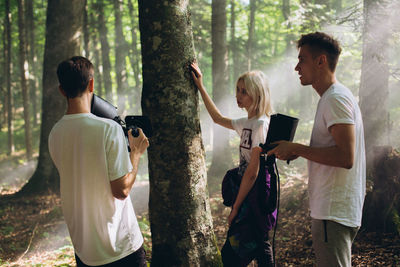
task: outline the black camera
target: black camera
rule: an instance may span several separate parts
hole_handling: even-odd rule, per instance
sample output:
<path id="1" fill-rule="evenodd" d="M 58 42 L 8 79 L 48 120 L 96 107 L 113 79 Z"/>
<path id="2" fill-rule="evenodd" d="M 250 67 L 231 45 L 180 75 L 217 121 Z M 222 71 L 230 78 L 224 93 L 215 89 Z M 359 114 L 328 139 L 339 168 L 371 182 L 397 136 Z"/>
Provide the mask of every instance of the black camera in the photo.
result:
<path id="1" fill-rule="evenodd" d="M 260 144 L 260 146 L 263 150 L 264 154 L 278 145 L 271 143 L 282 140 L 293 141 L 293 140 L 298 123 L 299 119 L 278 113 L 271 115 L 266 141 L 264 144 Z"/>
<path id="2" fill-rule="evenodd" d="M 128 135 L 128 131 L 132 129 L 132 135 L 136 138 L 139 134 L 138 128 L 141 128 L 147 137 L 152 137 L 152 129 L 150 119 L 146 116 L 135 116 L 129 115 L 125 117 L 125 121 L 120 118 L 117 113 L 117 107 L 113 106 L 113 105 L 97 95 L 93 94 L 93 97 L 91 103 L 91 113 L 97 116 L 113 120 L 120 124 L 124 131 L 126 138 Z"/>

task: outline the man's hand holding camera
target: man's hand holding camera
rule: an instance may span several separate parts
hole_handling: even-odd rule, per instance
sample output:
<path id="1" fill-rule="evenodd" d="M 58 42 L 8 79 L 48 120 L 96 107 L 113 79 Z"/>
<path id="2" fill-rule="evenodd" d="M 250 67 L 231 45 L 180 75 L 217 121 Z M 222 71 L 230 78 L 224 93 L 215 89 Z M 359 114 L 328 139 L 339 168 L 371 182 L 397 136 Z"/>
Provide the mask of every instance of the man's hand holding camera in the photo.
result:
<path id="1" fill-rule="evenodd" d="M 276 158 L 282 160 L 293 160 L 298 158 L 299 156 L 296 152 L 296 148 L 297 144 L 287 141 L 278 141 L 271 144 L 278 145 L 272 149 L 268 151 L 267 155 L 269 156 L 274 154 Z"/>
<path id="2" fill-rule="evenodd" d="M 136 154 L 139 156 L 143 154 L 149 145 L 149 143 L 148 139 L 143 132 L 141 128 L 138 128 L 139 134 L 139 136 L 137 137 L 133 137 L 132 132 L 132 130 L 129 130 L 128 138 L 129 142 L 129 145 L 131 149 L 131 154 Z"/>

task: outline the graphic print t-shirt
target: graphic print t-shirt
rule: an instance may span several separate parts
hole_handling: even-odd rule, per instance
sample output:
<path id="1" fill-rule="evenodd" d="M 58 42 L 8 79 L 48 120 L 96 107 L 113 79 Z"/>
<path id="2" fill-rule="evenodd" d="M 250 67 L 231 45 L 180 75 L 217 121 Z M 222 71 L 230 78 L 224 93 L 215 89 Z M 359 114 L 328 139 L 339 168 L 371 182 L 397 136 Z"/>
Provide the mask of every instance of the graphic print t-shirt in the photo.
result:
<path id="1" fill-rule="evenodd" d="M 269 123 L 269 118 L 265 115 L 258 118 L 254 117 L 250 119 L 246 117 L 240 118 L 232 121 L 232 125 L 235 130 L 240 136 L 240 156 L 239 175 L 243 176 L 244 173 L 250 161 L 252 148 L 259 146 L 259 144 L 265 142 Z"/>

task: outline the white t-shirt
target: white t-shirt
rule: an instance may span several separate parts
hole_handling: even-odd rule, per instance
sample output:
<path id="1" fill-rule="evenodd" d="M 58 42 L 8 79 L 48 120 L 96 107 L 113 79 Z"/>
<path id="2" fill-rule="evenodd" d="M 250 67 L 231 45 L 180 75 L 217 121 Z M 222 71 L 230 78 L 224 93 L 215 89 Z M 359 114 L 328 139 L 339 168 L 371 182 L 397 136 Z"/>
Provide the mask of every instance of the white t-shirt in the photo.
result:
<path id="1" fill-rule="evenodd" d="M 132 170 L 132 167 L 127 149 L 127 143 L 120 125 L 111 120 L 101 118 L 89 113 L 65 115 L 54 126 L 49 137 L 49 146 L 50 154 L 59 172 L 62 209 L 76 254 L 86 265 L 101 265 L 116 261 L 134 252 L 141 247 L 143 240 L 129 195 L 125 200 L 119 200 L 113 197 L 111 190 L 110 182 L 123 176 Z"/>
<path id="2" fill-rule="evenodd" d="M 349 169 L 335 167 L 308 161 L 309 177 L 309 195 L 310 201 L 311 217 L 315 219 L 326 220 L 331 220 L 350 227 L 356 227 L 361 226 L 362 209 L 366 190 L 366 167 L 365 156 L 364 133 L 361 113 L 357 102 L 349 89 L 339 83 L 335 83 L 322 95 L 319 101 L 315 118 L 310 144 L 311 147 L 327 147 L 335 145 L 334 139 L 329 132 L 329 127 L 335 124 L 353 124 L 355 129 L 355 151 L 353 168 Z"/>
<path id="3" fill-rule="evenodd" d="M 269 124 L 269 118 L 265 115 L 258 118 L 254 117 L 250 119 L 246 117 L 241 118 L 232 120 L 232 125 L 235 131 L 239 134 L 240 138 L 240 156 L 239 175 L 243 176 L 244 173 L 250 161 L 251 157 L 251 151 L 253 147 L 257 147 L 261 143 L 265 143 Z"/>

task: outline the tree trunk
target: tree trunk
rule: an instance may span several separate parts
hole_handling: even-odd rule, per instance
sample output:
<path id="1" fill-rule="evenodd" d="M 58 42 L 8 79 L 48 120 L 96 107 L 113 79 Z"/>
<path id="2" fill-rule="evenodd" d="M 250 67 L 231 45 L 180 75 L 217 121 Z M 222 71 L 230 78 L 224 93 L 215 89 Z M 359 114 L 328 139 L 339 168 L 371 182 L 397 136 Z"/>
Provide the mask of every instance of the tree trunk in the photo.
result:
<path id="1" fill-rule="evenodd" d="M 290 51 L 293 49 L 292 44 L 292 42 L 294 38 L 292 32 L 291 34 L 291 30 L 290 15 L 291 12 L 290 7 L 290 0 L 283 0 L 282 3 L 282 14 L 286 23 L 287 23 L 286 28 L 287 31 L 285 35 L 286 47 L 286 51 Z"/>
<path id="2" fill-rule="evenodd" d="M 226 29 L 227 25 L 226 16 L 226 0 L 212 0 L 212 73 L 213 95 L 213 99 L 223 114 L 227 115 L 229 112 L 229 106 L 224 103 L 223 102 L 227 95 L 229 95 L 228 84 L 228 59 L 226 37 Z M 213 127 L 213 147 L 212 162 L 209 171 L 209 178 L 210 186 L 213 187 L 220 182 L 222 175 L 226 172 L 228 168 L 232 167 L 232 157 L 229 145 L 229 130 L 218 125 L 214 124 Z"/>
<path id="3" fill-rule="evenodd" d="M 247 50 L 247 70 L 251 70 L 252 66 L 253 56 L 254 41 L 255 25 L 255 14 L 257 6 L 257 0 L 250 0 L 250 11 L 249 20 L 248 31 Z"/>
<path id="4" fill-rule="evenodd" d="M 26 36 L 25 25 L 24 0 L 18 0 L 18 18 L 19 40 L 19 63 L 21 84 L 23 103 L 24 128 L 25 132 L 25 140 L 26 156 L 28 160 L 31 160 L 33 152 L 32 149 L 32 135 L 30 119 L 29 104 L 29 90 L 27 82 L 28 78 L 27 76 L 29 72 L 28 67 L 26 63 Z"/>
<path id="5" fill-rule="evenodd" d="M 231 81 L 232 88 L 236 88 L 236 81 L 240 74 L 239 63 L 239 57 L 237 41 L 236 36 L 236 17 L 235 4 L 235 0 L 230 0 L 230 22 L 231 26 L 230 31 L 230 52 L 232 60 L 232 64 L 231 68 L 233 72 L 232 83 Z"/>
<path id="6" fill-rule="evenodd" d="M 33 9 L 33 1 L 25 1 L 26 11 L 26 32 L 28 57 L 29 73 L 30 102 L 32 106 L 33 127 L 36 127 L 38 123 L 37 117 L 38 113 L 37 100 L 37 92 L 39 87 L 37 75 L 36 76 L 37 70 L 37 60 L 35 48 L 35 23 Z"/>
<path id="7" fill-rule="evenodd" d="M 85 8 L 84 7 L 83 25 L 83 30 L 84 48 L 84 55 L 86 58 L 90 58 L 90 50 L 89 46 L 90 38 L 89 26 L 88 9 L 88 1 L 86 0 L 84 0 L 84 4 Z"/>
<path id="8" fill-rule="evenodd" d="M 390 35 L 390 29 L 383 0 L 378 1 L 364 0 L 364 18 L 363 47 L 361 75 L 359 97 L 360 95 L 360 107 L 363 117 L 365 133 L 365 140 L 367 160 L 367 166 L 369 166 L 373 157 L 371 153 L 374 146 L 388 144 L 387 132 L 388 124 L 388 97 L 389 91 L 388 87 L 389 77 L 389 71 L 387 55 L 388 47 L 388 39 Z"/>
<path id="9" fill-rule="evenodd" d="M 367 231 L 389 233 L 396 233 L 400 234 L 400 223 L 399 219 L 400 215 L 400 154 L 394 150 L 389 146 L 374 147 L 373 152 L 374 159 L 373 162 L 373 170 L 371 174 L 372 180 L 367 182 L 373 185 L 366 188 L 374 188 L 367 193 L 363 211 L 363 226 Z"/>
<path id="10" fill-rule="evenodd" d="M 13 100 L 11 86 L 11 63 L 12 65 L 11 58 L 11 40 L 12 42 L 11 35 L 11 15 L 9 3 L 9 0 L 5 0 L 5 26 L 4 26 L 6 34 L 6 44 L 4 53 L 5 55 L 5 75 L 7 95 L 7 121 L 8 131 L 7 135 L 8 145 L 7 155 L 12 155 L 15 149 L 14 145 L 13 130 Z"/>
<path id="11" fill-rule="evenodd" d="M 64 114 L 66 106 L 66 100 L 58 91 L 59 84 L 56 73 L 57 66 L 62 61 L 75 55 L 80 55 L 80 43 L 83 19 L 84 2 L 80 0 L 49 0 L 47 9 L 46 30 L 46 38 L 44 56 L 43 76 L 42 113 L 42 119 L 40 140 L 39 157 L 37 168 L 28 183 L 23 187 L 19 193 L 35 193 L 50 190 L 59 192 L 59 177 L 56 169 L 50 157 L 48 149 L 48 138 L 50 131 L 54 125 Z"/>
<path id="12" fill-rule="evenodd" d="M 131 36 L 132 40 L 130 52 L 130 61 L 133 71 L 134 75 L 135 85 L 133 95 L 133 99 L 130 99 L 130 101 L 133 101 L 133 107 L 134 113 L 138 113 L 140 109 L 140 97 L 141 83 L 139 75 L 140 71 L 140 67 L 139 64 L 141 59 L 140 56 L 140 52 L 137 48 L 137 31 L 136 31 L 138 24 L 136 19 L 137 15 L 133 6 L 132 0 L 128 0 L 128 5 L 131 24 Z"/>
<path id="13" fill-rule="evenodd" d="M 107 30 L 106 23 L 104 17 L 104 5 L 103 0 L 98 0 L 96 4 L 96 9 L 98 16 L 98 20 L 97 24 L 100 38 L 102 55 L 103 77 L 104 86 L 105 90 L 105 95 L 106 99 L 111 99 L 112 93 L 111 69 L 111 65 L 109 56 L 110 52 L 110 49 L 107 36 Z"/>
<path id="14" fill-rule="evenodd" d="M 186 0 L 165 1 L 149 0 L 139 0 L 139 21 L 141 36 L 142 51 L 143 83 L 142 103 L 143 113 L 151 118 L 154 133 L 148 150 L 149 162 L 150 192 L 149 209 L 152 237 L 152 266 L 221 266 L 220 258 L 213 229 L 210 206 L 208 197 L 204 149 L 202 141 L 199 117 L 198 94 L 191 79 L 188 66 L 194 59 L 194 53 L 192 29 Z"/>
<path id="15" fill-rule="evenodd" d="M 123 34 L 122 15 L 122 11 L 123 5 L 122 0 L 114 0 L 113 3 L 114 3 L 115 25 L 115 66 L 117 86 L 118 100 L 118 107 L 121 113 L 125 110 L 126 106 L 126 91 L 128 87 L 127 81 L 126 62 L 125 63 L 126 56 L 126 51 L 127 47 L 124 35 Z"/>

